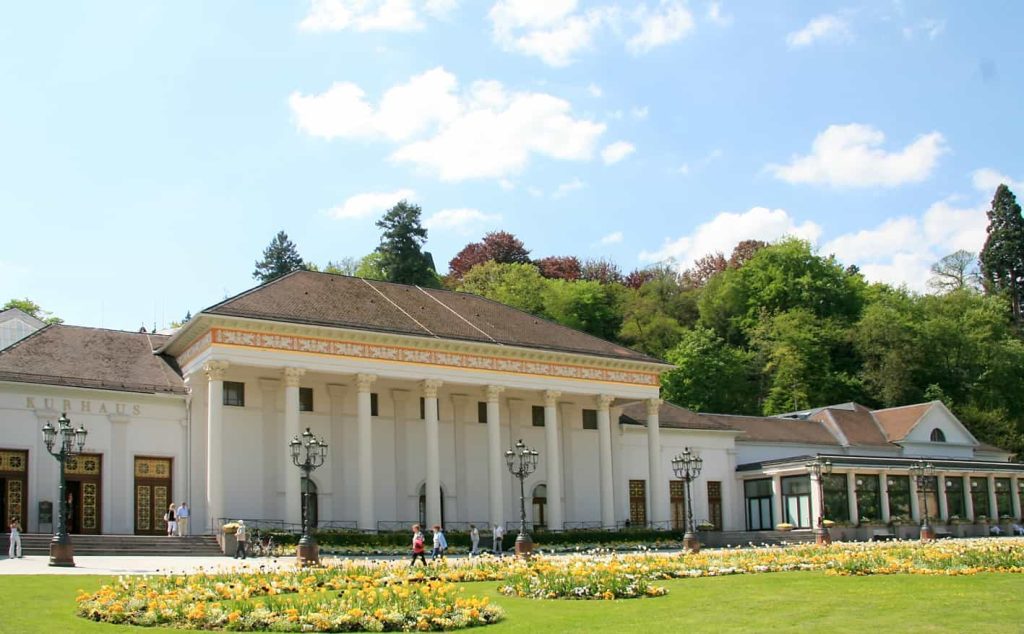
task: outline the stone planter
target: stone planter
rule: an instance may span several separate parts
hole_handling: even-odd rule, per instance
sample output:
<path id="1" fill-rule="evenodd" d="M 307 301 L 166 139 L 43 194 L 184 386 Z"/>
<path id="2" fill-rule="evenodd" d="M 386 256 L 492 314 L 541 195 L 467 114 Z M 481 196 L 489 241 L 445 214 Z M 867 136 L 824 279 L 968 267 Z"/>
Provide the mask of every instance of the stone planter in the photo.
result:
<path id="1" fill-rule="evenodd" d="M 234 533 L 229 534 L 223 534 L 221 542 L 223 552 L 225 556 L 234 557 L 237 547 L 237 541 Z"/>

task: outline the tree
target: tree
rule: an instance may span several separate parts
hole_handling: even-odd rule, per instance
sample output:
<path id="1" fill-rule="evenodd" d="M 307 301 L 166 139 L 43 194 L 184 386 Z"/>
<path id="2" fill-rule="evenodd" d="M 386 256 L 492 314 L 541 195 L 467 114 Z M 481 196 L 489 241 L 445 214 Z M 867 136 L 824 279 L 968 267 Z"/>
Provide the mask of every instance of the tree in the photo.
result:
<path id="1" fill-rule="evenodd" d="M 594 281 L 604 284 L 617 283 L 622 281 L 622 271 L 613 261 L 602 258 L 596 259 L 589 259 L 584 262 L 581 268 L 581 280 Z"/>
<path id="2" fill-rule="evenodd" d="M 294 271 L 304 269 L 305 265 L 297 250 L 296 246 L 283 230 L 278 232 L 263 253 L 263 259 L 256 261 L 253 277 L 262 283 L 266 283 Z"/>
<path id="3" fill-rule="evenodd" d="M 21 299 L 10 299 L 0 310 L 17 309 L 47 324 L 58 324 L 63 323 L 63 320 L 54 316 L 48 311 L 43 310 L 39 305 L 27 298 Z"/>
<path id="4" fill-rule="evenodd" d="M 500 263 L 530 263 L 529 252 L 521 241 L 512 234 L 504 231 L 487 232 L 481 242 L 471 243 L 462 249 L 449 263 L 449 276 L 456 280 L 460 279 L 476 265 L 489 261 L 494 261 Z"/>
<path id="5" fill-rule="evenodd" d="M 682 276 L 686 284 L 695 288 L 701 288 L 705 286 L 713 276 L 727 269 L 728 263 L 721 252 L 716 252 L 704 256 L 696 260 L 692 267 L 683 272 Z"/>
<path id="6" fill-rule="evenodd" d="M 532 314 L 539 315 L 543 314 L 543 296 L 547 282 L 540 274 L 536 266 L 532 264 L 514 263 L 501 263 L 489 261 L 472 268 L 462 279 L 456 290 L 475 294 L 511 306 Z"/>
<path id="7" fill-rule="evenodd" d="M 365 256 L 359 260 L 353 275 L 360 278 L 376 280 L 385 280 L 387 279 L 383 269 L 383 256 L 379 253 L 375 251 Z"/>
<path id="8" fill-rule="evenodd" d="M 768 246 L 766 242 L 760 240 L 748 239 L 738 243 L 734 249 L 729 259 L 728 264 L 728 268 L 739 268 L 752 259 L 756 253 L 766 246 Z"/>
<path id="9" fill-rule="evenodd" d="M 982 273 L 984 277 L 986 290 L 993 294 L 1006 294 L 1009 298 L 1012 316 L 1020 322 L 1022 315 L 1022 282 L 1024 282 L 1024 220 L 1021 208 L 1011 190 L 1005 184 L 1000 184 L 995 193 L 988 215 L 987 239 L 980 255 Z"/>
<path id="10" fill-rule="evenodd" d="M 595 280 L 583 280 L 572 282 L 561 280 L 548 280 L 543 301 L 544 312 L 552 319 L 562 324 L 610 341 L 614 340 L 622 325 L 621 303 L 626 289 L 620 284 L 603 284 Z"/>
<path id="11" fill-rule="evenodd" d="M 738 348 L 730 346 L 710 329 L 698 327 L 684 333 L 678 344 L 666 354 L 666 359 L 677 367 L 662 375 L 662 395 L 664 399 L 677 405 L 698 411 L 722 413 L 752 414 L 757 413 L 756 373 L 752 366 L 752 355 Z"/>
<path id="12" fill-rule="evenodd" d="M 534 263 L 538 268 L 542 276 L 549 279 L 561 279 L 569 281 L 574 281 L 580 279 L 582 269 L 580 261 L 576 256 L 549 256 L 535 261 Z"/>
<path id="13" fill-rule="evenodd" d="M 959 250 L 942 258 L 931 267 L 932 277 L 927 284 L 936 292 L 943 293 L 967 289 L 979 290 L 981 283 L 981 277 L 978 266 L 978 259 L 975 253 L 964 250 Z"/>
<path id="14" fill-rule="evenodd" d="M 427 238 L 427 231 L 420 222 L 422 211 L 420 207 L 402 200 L 389 210 L 375 225 L 383 230 L 381 240 L 376 252 L 381 255 L 380 264 L 386 280 L 397 283 L 433 287 L 439 287 L 440 283 L 433 265 L 432 257 L 421 249 Z"/>

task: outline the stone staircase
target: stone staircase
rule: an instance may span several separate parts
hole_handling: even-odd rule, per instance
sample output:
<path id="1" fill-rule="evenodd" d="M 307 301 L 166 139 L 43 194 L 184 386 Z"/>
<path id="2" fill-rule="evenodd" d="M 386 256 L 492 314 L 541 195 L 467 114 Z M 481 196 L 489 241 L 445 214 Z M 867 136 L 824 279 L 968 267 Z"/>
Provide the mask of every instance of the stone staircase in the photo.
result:
<path id="1" fill-rule="evenodd" d="M 71 535 L 75 555 L 132 556 L 221 556 L 222 553 L 215 537 L 211 535 L 179 537 L 137 535 Z M 22 534 L 23 555 L 48 555 L 52 534 Z M 0 540 L 0 555 L 6 555 L 9 547 L 9 534 L 4 533 Z"/>

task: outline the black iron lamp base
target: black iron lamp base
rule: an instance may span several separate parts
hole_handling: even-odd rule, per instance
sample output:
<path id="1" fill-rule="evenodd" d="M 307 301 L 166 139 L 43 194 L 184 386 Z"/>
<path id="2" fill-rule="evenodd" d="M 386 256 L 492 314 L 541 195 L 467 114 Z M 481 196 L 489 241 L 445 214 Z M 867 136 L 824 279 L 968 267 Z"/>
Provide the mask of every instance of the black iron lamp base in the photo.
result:
<path id="1" fill-rule="evenodd" d="M 303 536 L 298 543 L 296 552 L 298 565 L 303 566 L 320 566 L 319 552 L 319 548 L 318 544 L 314 538 L 310 536 Z"/>
<path id="2" fill-rule="evenodd" d="M 534 545 L 529 535 L 525 534 L 519 534 L 515 541 L 515 550 L 516 556 L 520 558 L 529 559 L 532 555 Z"/>

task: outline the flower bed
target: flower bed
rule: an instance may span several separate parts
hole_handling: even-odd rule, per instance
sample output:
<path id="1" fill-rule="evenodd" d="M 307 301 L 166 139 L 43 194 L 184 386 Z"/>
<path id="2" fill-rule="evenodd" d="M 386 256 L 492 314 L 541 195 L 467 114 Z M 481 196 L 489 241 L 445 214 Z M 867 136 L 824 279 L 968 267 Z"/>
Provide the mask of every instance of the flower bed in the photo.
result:
<path id="1" fill-rule="evenodd" d="M 658 580 L 671 578 L 672 560 L 664 557 L 613 557 L 605 559 L 577 556 L 561 560 L 538 559 L 525 565 L 514 566 L 508 571 L 504 584 L 498 589 L 504 594 L 512 596 L 549 599 L 561 598 L 574 599 L 619 599 L 661 596 L 668 592 L 665 588 L 651 583 Z"/>

